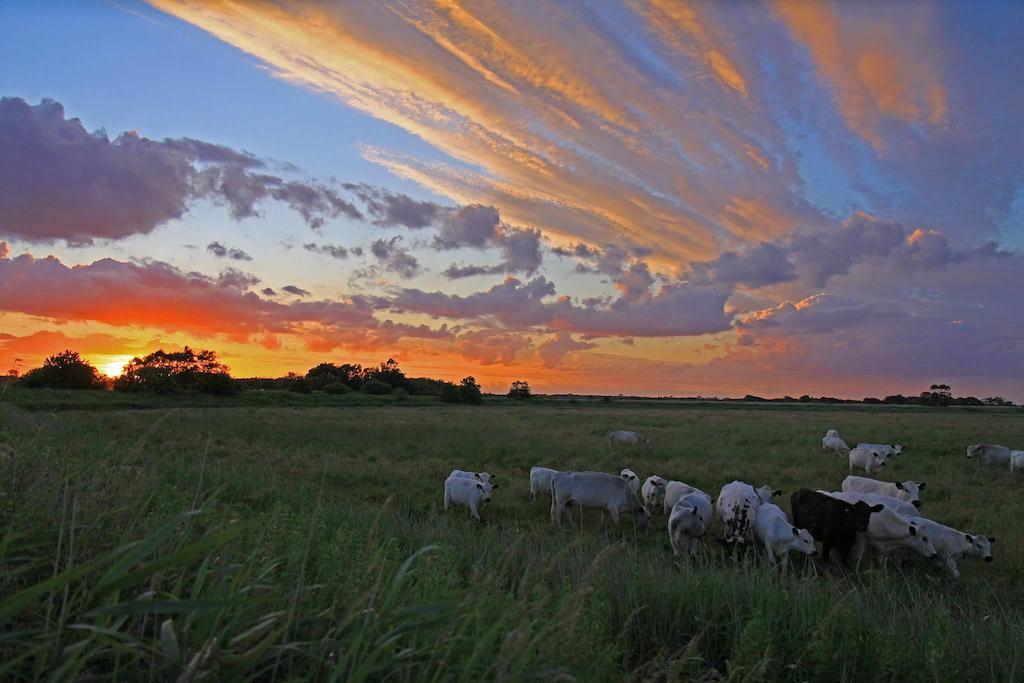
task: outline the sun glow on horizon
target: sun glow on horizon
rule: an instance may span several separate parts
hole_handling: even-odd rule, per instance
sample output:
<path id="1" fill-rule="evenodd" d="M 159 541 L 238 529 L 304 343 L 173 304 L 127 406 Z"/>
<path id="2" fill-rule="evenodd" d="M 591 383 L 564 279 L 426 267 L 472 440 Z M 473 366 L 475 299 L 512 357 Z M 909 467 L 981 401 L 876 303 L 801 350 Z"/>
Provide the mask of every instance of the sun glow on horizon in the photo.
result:
<path id="1" fill-rule="evenodd" d="M 96 363 L 98 369 L 105 375 L 112 378 L 120 376 L 123 373 L 124 367 L 134 358 L 130 355 L 111 355 L 99 357 L 105 360 Z"/>

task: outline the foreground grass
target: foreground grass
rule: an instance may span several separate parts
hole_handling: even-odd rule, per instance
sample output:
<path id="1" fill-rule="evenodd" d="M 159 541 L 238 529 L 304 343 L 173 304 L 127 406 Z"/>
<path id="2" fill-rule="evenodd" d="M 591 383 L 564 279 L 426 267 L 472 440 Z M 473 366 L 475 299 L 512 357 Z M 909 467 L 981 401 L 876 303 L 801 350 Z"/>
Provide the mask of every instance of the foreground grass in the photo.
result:
<path id="1" fill-rule="evenodd" d="M 477 680 L 484 679 L 672 680 L 697 678 L 714 669 L 735 680 L 1018 679 L 1024 660 L 1020 478 L 965 460 L 963 446 L 974 441 L 1024 444 L 1024 421 L 1019 412 L 708 406 L 594 405 L 269 408 L 243 407 L 34 412 L 0 404 L 0 680 L 75 679 Z M 734 477 L 781 488 L 839 487 L 846 465 L 819 453 L 821 433 L 833 426 L 854 440 L 899 441 L 910 447 L 889 475 L 928 482 L 925 510 L 943 523 L 999 537 L 993 564 L 968 564 L 959 583 L 916 566 L 843 573 L 798 562 L 778 570 L 754 557 L 730 561 L 712 545 L 692 568 L 672 563 L 662 517 L 648 534 L 603 528 L 595 515 L 585 517 L 583 533 L 551 529 L 546 504 L 527 502 L 529 466 L 539 464 L 568 469 L 633 470 L 687 480 L 712 492 Z M 441 482 L 453 466 L 498 472 L 502 484 L 482 526 L 440 508 Z M 639 429 L 652 437 L 653 449 L 610 452 L 602 436 L 611 428 Z"/>

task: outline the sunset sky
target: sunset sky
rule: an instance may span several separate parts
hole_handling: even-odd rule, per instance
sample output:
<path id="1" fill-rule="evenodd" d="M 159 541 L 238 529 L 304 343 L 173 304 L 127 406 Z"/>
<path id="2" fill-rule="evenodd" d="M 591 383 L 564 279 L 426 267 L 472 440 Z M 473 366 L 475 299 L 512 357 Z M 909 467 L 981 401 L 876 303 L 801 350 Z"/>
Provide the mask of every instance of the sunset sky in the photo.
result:
<path id="1" fill-rule="evenodd" d="M 133 355 L 188 345 L 218 349 L 235 376 L 278 376 L 326 361 L 373 363 L 393 356 L 411 376 L 476 377 L 488 391 L 505 391 L 511 379 L 527 379 L 535 391 L 662 395 L 876 395 L 919 392 L 935 381 L 952 385 L 955 394 L 1024 396 L 1024 3 L 810 2 L 531 1 L 225 2 L 100 0 L 0 4 L 0 366 L 28 368 L 69 347 L 111 373 Z"/>

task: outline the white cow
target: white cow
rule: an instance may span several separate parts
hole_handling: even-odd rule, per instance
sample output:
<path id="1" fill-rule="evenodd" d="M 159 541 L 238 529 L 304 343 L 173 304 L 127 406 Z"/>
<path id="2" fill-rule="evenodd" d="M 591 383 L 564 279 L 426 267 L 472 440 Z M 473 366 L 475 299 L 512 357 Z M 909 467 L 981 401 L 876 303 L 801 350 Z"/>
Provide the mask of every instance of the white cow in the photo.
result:
<path id="1" fill-rule="evenodd" d="M 1024 451 L 1020 450 L 1011 451 L 1010 464 L 1010 472 L 1021 470 L 1024 470 Z"/>
<path id="2" fill-rule="evenodd" d="M 559 472 L 552 476 L 551 485 L 552 496 L 551 521 L 560 528 L 566 507 L 572 505 L 584 508 L 607 510 L 617 527 L 621 514 L 633 515 L 639 527 L 645 529 L 649 520 L 649 513 L 623 478 L 611 474 L 595 472 Z"/>
<path id="3" fill-rule="evenodd" d="M 535 500 L 538 494 L 550 496 L 551 488 L 551 477 L 559 471 L 550 468 L 542 467 L 532 467 L 530 471 L 530 494 L 531 500 Z"/>
<path id="4" fill-rule="evenodd" d="M 996 538 L 968 534 L 925 518 L 917 518 L 918 527 L 925 533 L 932 542 L 938 554 L 937 559 L 954 578 L 960 578 L 957 560 L 968 557 L 979 557 L 990 563 L 993 559 L 992 555 L 991 544 L 995 542 Z"/>
<path id="5" fill-rule="evenodd" d="M 642 498 L 645 505 L 652 514 L 662 509 L 666 491 L 666 486 L 669 482 L 660 476 L 652 475 L 647 478 L 641 488 Z"/>
<path id="6" fill-rule="evenodd" d="M 484 482 L 491 483 L 496 489 L 497 486 L 494 480 L 494 476 L 487 472 L 480 472 L 480 473 L 469 471 L 455 469 L 450 473 L 449 477 L 469 478 Z"/>
<path id="7" fill-rule="evenodd" d="M 883 507 L 882 511 L 871 514 L 867 532 L 858 538 L 854 551 L 855 561 L 860 561 L 866 548 L 870 547 L 881 556 L 886 556 L 899 548 L 908 548 L 930 559 L 937 557 L 937 552 L 928 535 L 919 525 L 916 517 L 909 517 L 899 514 L 890 507 Z"/>
<path id="8" fill-rule="evenodd" d="M 882 457 L 889 458 L 901 455 L 904 449 L 903 445 L 897 444 L 893 445 L 885 444 L 859 443 L 857 447 L 869 448 L 879 453 Z"/>
<path id="9" fill-rule="evenodd" d="M 472 478 L 455 476 L 449 476 L 445 483 L 444 490 L 444 507 L 446 511 L 455 506 L 464 506 L 468 508 L 472 517 L 478 521 L 481 521 L 480 513 L 484 505 L 490 502 L 492 487 L 490 483 L 476 480 Z"/>
<path id="10" fill-rule="evenodd" d="M 826 433 L 822 440 L 822 447 L 825 452 L 830 452 L 836 455 L 846 455 L 850 449 L 846 442 L 841 438 L 836 430 L 830 428 Z"/>
<path id="11" fill-rule="evenodd" d="M 677 501 L 688 494 L 699 489 L 683 482 L 673 480 L 667 482 L 664 488 L 663 503 L 664 512 L 668 515 Z"/>
<path id="12" fill-rule="evenodd" d="M 849 472 L 852 473 L 855 468 L 862 469 L 869 475 L 873 474 L 886 464 L 887 459 L 876 451 L 872 449 L 862 447 L 858 447 L 849 451 Z"/>
<path id="13" fill-rule="evenodd" d="M 805 529 L 798 529 L 792 525 L 783 510 L 773 503 L 763 503 L 757 508 L 754 526 L 754 538 L 765 547 L 770 562 L 774 562 L 777 557 L 785 557 L 789 550 L 795 550 L 806 555 L 812 555 L 816 553 L 816 548 L 813 536 Z"/>
<path id="14" fill-rule="evenodd" d="M 625 480 L 626 480 L 634 494 L 639 495 L 640 488 L 641 484 L 638 476 L 630 469 L 627 468 L 620 471 L 620 476 Z"/>
<path id="15" fill-rule="evenodd" d="M 872 506 L 880 504 L 903 516 L 910 517 L 916 517 L 921 514 L 913 505 L 894 497 L 873 493 L 867 493 L 855 491 L 840 491 L 836 492 L 820 491 L 820 492 L 852 504 L 862 501 Z"/>
<path id="16" fill-rule="evenodd" d="M 892 497 L 911 504 L 915 507 L 921 507 L 920 494 L 926 487 L 925 483 L 918 484 L 910 480 L 899 482 L 887 482 L 851 475 L 842 481 L 842 488 L 843 492 L 852 491 L 866 493 L 873 493 Z"/>
<path id="17" fill-rule="evenodd" d="M 621 445 L 636 446 L 641 445 L 650 446 L 649 440 L 645 437 L 636 432 L 630 431 L 612 431 L 608 433 L 609 444 L 612 446 Z"/>
<path id="18" fill-rule="evenodd" d="M 967 456 L 970 460 L 976 457 L 984 464 L 989 465 L 997 465 L 1006 466 L 1010 464 L 1011 458 L 1011 450 L 1005 446 L 989 444 L 975 444 L 967 447 Z"/>
<path id="19" fill-rule="evenodd" d="M 725 526 L 725 543 L 731 546 L 750 542 L 753 538 L 753 527 L 756 522 L 757 509 L 761 504 L 771 503 L 774 495 L 780 495 L 782 491 L 774 492 L 768 485 L 756 489 L 749 483 L 734 481 L 723 486 L 716 502 L 716 510 L 719 518 Z"/>
<path id="20" fill-rule="evenodd" d="M 671 510 L 668 520 L 668 533 L 674 556 L 679 557 L 682 549 L 691 557 L 696 556 L 699 539 L 705 535 L 711 524 L 713 515 L 711 497 L 702 491 L 694 490 L 678 500 Z"/>

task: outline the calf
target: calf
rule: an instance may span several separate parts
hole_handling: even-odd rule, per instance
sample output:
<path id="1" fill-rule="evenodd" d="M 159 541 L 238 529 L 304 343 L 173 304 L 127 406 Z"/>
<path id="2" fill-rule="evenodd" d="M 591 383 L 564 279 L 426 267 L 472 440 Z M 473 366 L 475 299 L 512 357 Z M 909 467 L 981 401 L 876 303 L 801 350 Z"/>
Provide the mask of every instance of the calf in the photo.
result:
<path id="1" fill-rule="evenodd" d="M 867 531 L 859 541 L 856 553 L 856 562 L 860 561 L 866 548 L 870 547 L 883 557 L 900 548 L 907 548 L 925 557 L 932 559 L 938 556 L 936 550 L 927 534 L 919 529 L 916 519 L 900 515 L 891 508 L 883 506 L 883 509 L 871 515 Z"/>
<path id="2" fill-rule="evenodd" d="M 853 472 L 854 468 L 862 469 L 869 475 L 877 471 L 886 464 L 886 458 L 880 455 L 877 451 L 864 447 L 858 447 L 849 451 L 849 474 Z"/>
<path id="3" fill-rule="evenodd" d="M 816 540 L 822 543 L 823 556 L 827 562 L 833 549 L 837 551 L 844 564 L 857 539 L 857 535 L 867 530 L 872 513 L 881 511 L 884 505 L 869 505 L 863 502 L 849 503 L 819 492 L 802 489 L 791 495 L 791 503 L 794 525 L 807 530 Z"/>
<path id="4" fill-rule="evenodd" d="M 763 503 L 758 507 L 754 525 L 754 536 L 757 541 L 764 546 L 770 562 L 774 562 L 777 556 L 784 558 L 789 550 L 795 550 L 806 555 L 814 555 L 817 551 L 813 536 L 806 529 L 799 529 L 791 524 L 782 509 L 771 503 Z"/>
<path id="5" fill-rule="evenodd" d="M 859 443 L 857 447 L 861 447 L 868 448 L 877 452 L 883 457 L 887 459 L 893 457 L 901 455 L 905 449 L 903 445 L 897 444 L 893 445 L 883 444 Z"/>
<path id="6" fill-rule="evenodd" d="M 842 484 L 842 491 L 849 492 L 873 493 L 893 497 L 911 504 L 915 507 L 921 507 L 920 494 L 925 488 L 925 483 L 918 484 L 910 480 L 899 482 L 885 482 L 852 475 L 845 478 Z"/>
<path id="7" fill-rule="evenodd" d="M 666 491 L 666 485 L 670 482 L 656 475 L 652 475 L 646 479 L 641 489 L 642 497 L 645 505 L 652 514 L 662 509 Z"/>
<path id="8" fill-rule="evenodd" d="M 617 526 L 622 513 L 632 515 L 642 529 L 646 529 L 650 515 L 624 479 L 610 474 L 594 472 L 560 472 L 553 475 L 551 479 L 552 504 L 551 511 L 551 520 L 559 529 L 567 506 L 574 505 L 584 508 L 607 510 Z"/>
<path id="9" fill-rule="evenodd" d="M 970 459 L 978 458 L 983 464 L 1005 466 L 1010 464 L 1011 458 L 1011 450 L 1005 446 L 989 444 L 975 444 L 967 447 L 967 457 Z"/>
<path id="10" fill-rule="evenodd" d="M 668 521 L 668 533 L 674 556 L 679 557 L 682 549 L 691 557 L 696 555 L 699 539 L 705 535 L 712 521 L 712 504 L 710 496 L 700 490 L 694 490 L 679 499 L 672 508 Z"/>
<path id="11" fill-rule="evenodd" d="M 778 495 L 782 492 L 773 492 L 770 487 L 764 486 L 757 489 L 745 482 L 734 481 L 723 486 L 716 502 L 716 511 L 725 527 L 724 542 L 730 546 L 745 544 L 751 541 L 758 507 L 764 503 L 770 503 L 774 495 Z"/>
<path id="12" fill-rule="evenodd" d="M 476 521 L 481 521 L 480 513 L 484 505 L 490 502 L 492 488 L 490 484 L 467 477 L 449 476 L 445 483 L 444 490 L 444 507 L 446 511 L 455 506 L 464 506 L 468 508 L 471 515 Z"/>
<path id="13" fill-rule="evenodd" d="M 955 578 L 959 578 L 960 574 L 957 563 L 958 559 L 969 557 L 981 557 L 987 562 L 993 561 L 991 546 L 996 540 L 995 538 L 968 534 L 925 518 L 917 518 L 918 525 L 930 538 L 938 554 L 937 559 L 948 572 Z"/>
<path id="14" fill-rule="evenodd" d="M 636 446 L 641 445 L 650 446 L 649 440 L 645 437 L 636 432 L 628 431 L 612 431 L 608 433 L 609 444 L 613 446 L 620 445 Z"/>
<path id="15" fill-rule="evenodd" d="M 532 467 L 530 471 L 530 499 L 535 501 L 538 494 L 550 497 L 551 481 L 552 476 L 558 472 L 556 470 L 544 467 Z"/>
<path id="16" fill-rule="evenodd" d="M 822 440 L 822 447 L 825 452 L 830 452 L 836 455 L 846 455 L 850 449 L 846 442 L 841 438 L 836 430 L 830 428 L 826 433 Z"/>
<path id="17" fill-rule="evenodd" d="M 627 468 L 620 471 L 620 476 L 625 480 L 626 480 L 635 496 L 639 494 L 640 486 L 640 481 L 638 476 L 631 470 Z"/>

